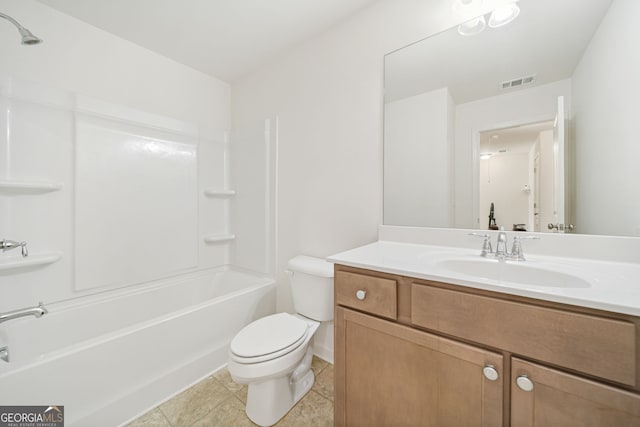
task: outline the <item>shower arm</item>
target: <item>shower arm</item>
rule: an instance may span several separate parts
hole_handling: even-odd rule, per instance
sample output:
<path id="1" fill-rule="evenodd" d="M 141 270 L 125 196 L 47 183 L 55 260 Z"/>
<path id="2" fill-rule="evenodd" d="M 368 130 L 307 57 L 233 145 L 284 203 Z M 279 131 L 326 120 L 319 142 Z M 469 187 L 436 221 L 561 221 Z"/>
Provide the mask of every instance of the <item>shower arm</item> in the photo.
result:
<path id="1" fill-rule="evenodd" d="M 25 29 L 21 24 L 10 16 L 0 12 L 0 18 L 3 18 L 9 21 L 10 22 L 20 30 L 21 29 Z"/>
<path id="2" fill-rule="evenodd" d="M 22 44 L 27 45 L 33 45 L 41 43 L 43 40 L 34 35 L 26 28 L 20 24 L 20 23 L 10 16 L 0 12 L 0 18 L 5 19 L 14 25 L 18 30 L 22 38 Z"/>

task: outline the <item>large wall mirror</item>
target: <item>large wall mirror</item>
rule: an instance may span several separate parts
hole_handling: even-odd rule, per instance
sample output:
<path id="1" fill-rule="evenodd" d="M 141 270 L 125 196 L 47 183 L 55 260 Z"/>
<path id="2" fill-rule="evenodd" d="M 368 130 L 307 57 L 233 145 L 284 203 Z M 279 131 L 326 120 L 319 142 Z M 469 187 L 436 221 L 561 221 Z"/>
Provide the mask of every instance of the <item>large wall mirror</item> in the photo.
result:
<path id="1" fill-rule="evenodd" d="M 520 15 L 510 24 L 495 29 L 488 26 L 476 35 L 461 35 L 457 27 L 385 55 L 384 156 L 384 225 L 488 229 L 502 225 L 507 229 L 546 232 L 570 231 L 582 234 L 640 236 L 640 25 L 640 0 L 519 0 Z"/>

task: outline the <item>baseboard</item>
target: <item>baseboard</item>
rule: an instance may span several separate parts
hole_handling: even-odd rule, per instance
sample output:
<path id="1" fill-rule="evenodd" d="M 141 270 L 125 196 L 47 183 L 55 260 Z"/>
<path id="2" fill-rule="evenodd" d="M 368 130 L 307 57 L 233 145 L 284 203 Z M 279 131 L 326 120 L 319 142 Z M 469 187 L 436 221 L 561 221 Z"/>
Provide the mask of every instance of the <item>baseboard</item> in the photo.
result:
<path id="1" fill-rule="evenodd" d="M 329 348 L 324 346 L 316 345 L 314 347 L 314 355 L 327 362 L 333 364 L 334 358 L 333 348 Z"/>

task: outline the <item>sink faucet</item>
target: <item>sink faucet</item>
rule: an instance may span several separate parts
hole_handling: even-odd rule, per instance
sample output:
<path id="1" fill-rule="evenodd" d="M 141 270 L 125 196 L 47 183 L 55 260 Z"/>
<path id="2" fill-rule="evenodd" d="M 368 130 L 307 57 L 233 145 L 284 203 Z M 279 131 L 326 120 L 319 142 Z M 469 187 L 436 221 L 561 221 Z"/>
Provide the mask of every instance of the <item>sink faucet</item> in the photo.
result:
<path id="1" fill-rule="evenodd" d="M 0 242 L 0 249 L 2 249 L 2 252 L 6 252 L 6 251 L 20 247 L 21 247 L 21 253 L 23 257 L 28 257 L 27 242 L 20 242 L 12 240 L 5 239 L 1 239 Z"/>
<path id="2" fill-rule="evenodd" d="M 526 239 L 540 239 L 540 237 L 534 236 L 513 236 L 513 245 L 511 251 L 508 250 L 508 238 L 503 226 L 500 226 L 496 244 L 496 248 L 495 253 L 492 248 L 489 234 L 473 233 L 468 233 L 470 235 L 484 238 L 481 256 L 486 257 L 492 256 L 500 260 L 504 260 L 525 261 L 521 240 Z"/>
<path id="3" fill-rule="evenodd" d="M 503 259 L 510 255 L 507 249 L 507 235 L 505 229 L 504 231 L 504 226 L 500 226 L 499 231 L 497 238 L 496 248 L 495 255 L 496 258 Z"/>

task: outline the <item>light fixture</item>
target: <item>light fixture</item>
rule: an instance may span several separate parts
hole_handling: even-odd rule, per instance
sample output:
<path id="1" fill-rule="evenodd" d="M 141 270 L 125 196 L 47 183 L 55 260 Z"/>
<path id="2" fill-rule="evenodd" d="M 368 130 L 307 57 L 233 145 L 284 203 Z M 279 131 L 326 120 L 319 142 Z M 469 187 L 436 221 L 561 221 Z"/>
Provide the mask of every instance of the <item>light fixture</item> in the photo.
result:
<path id="1" fill-rule="evenodd" d="M 478 34 L 484 30 L 486 26 L 486 22 L 484 16 L 480 16 L 464 23 L 458 26 L 458 31 L 460 35 L 466 36 L 470 36 Z"/>
<path id="2" fill-rule="evenodd" d="M 18 30 L 21 36 L 21 43 L 24 45 L 33 45 L 41 43 L 43 41 L 31 33 L 31 32 L 10 16 L 0 12 L 0 18 L 6 19 L 14 25 Z"/>
<path id="3" fill-rule="evenodd" d="M 498 7 L 489 14 L 488 22 L 488 26 L 492 28 L 497 28 L 506 25 L 516 19 L 520 12 L 520 9 L 517 4 L 517 0 L 515 0 L 507 4 Z M 467 36 L 476 35 L 482 32 L 487 27 L 487 22 L 484 15 L 482 15 L 458 25 L 458 31 L 460 35 Z M 468 17 L 471 12 L 480 11 L 481 1 L 471 0 L 454 0 L 454 12 L 459 13 L 466 12 Z"/>
<path id="4" fill-rule="evenodd" d="M 514 2 L 499 7 L 493 10 L 490 16 L 488 24 L 490 28 L 497 28 L 508 24 L 517 18 L 520 12 L 520 9 L 516 3 Z"/>
<path id="5" fill-rule="evenodd" d="M 491 158 L 492 154 L 490 153 L 483 153 L 481 154 L 480 155 L 480 159 L 483 160 L 489 160 L 487 159 Z"/>

